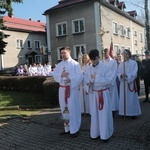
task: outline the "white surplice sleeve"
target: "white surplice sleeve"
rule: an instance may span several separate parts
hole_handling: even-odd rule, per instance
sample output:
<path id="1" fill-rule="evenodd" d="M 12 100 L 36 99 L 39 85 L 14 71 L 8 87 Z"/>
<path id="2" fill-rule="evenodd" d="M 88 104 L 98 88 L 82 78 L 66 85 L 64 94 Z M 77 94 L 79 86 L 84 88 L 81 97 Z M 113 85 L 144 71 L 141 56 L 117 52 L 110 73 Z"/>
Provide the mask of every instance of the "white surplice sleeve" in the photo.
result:
<path id="1" fill-rule="evenodd" d="M 88 94 L 90 91 L 90 87 L 87 85 L 91 82 L 90 73 L 91 66 L 89 67 L 88 67 L 84 73 L 84 89 Z"/>
<path id="2" fill-rule="evenodd" d="M 137 75 L 138 67 L 136 61 L 131 61 L 129 65 L 130 65 L 130 70 L 131 71 L 127 72 L 127 82 L 130 83 L 134 81 L 136 79 Z"/>
<path id="3" fill-rule="evenodd" d="M 73 88 L 74 88 L 80 85 L 83 79 L 83 74 L 81 68 L 81 66 L 77 63 L 76 65 L 75 63 L 72 69 L 73 72 L 74 70 L 74 74 L 71 76 L 70 77 L 71 82 L 70 83 L 70 87 Z"/>
<path id="4" fill-rule="evenodd" d="M 56 82 L 61 83 L 62 81 L 61 72 L 62 74 L 61 63 L 57 65 L 53 72 L 53 77 Z"/>

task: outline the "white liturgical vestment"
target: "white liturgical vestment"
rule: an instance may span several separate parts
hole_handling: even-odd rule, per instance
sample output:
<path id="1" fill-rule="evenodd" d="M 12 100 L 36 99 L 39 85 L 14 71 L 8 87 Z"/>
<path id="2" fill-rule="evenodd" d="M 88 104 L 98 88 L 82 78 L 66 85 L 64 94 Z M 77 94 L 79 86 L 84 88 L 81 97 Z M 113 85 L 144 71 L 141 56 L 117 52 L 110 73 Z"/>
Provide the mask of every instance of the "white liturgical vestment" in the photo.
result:
<path id="1" fill-rule="evenodd" d="M 64 118 L 64 109 L 67 105 L 69 113 L 69 124 L 64 122 L 65 133 L 70 131 L 70 134 L 74 134 L 74 133 L 78 132 L 81 124 L 81 106 L 79 88 L 80 85 L 82 80 L 83 80 L 83 76 L 81 68 L 78 62 L 72 59 L 73 58 L 68 58 L 70 59 L 64 61 L 64 60 L 59 63 L 54 70 L 53 75 L 54 78 L 56 82 L 58 82 L 60 86 L 59 89 L 59 100 L 61 111 Z M 69 73 L 69 77 L 71 81 L 70 83 L 66 85 L 64 81 L 65 80 L 64 77 L 62 79 L 61 75 L 63 71 L 65 71 Z M 67 101 L 66 103 L 65 94 L 65 90 L 66 90 L 65 86 L 69 86 L 70 88 L 70 95 L 68 99 L 67 97 Z"/>

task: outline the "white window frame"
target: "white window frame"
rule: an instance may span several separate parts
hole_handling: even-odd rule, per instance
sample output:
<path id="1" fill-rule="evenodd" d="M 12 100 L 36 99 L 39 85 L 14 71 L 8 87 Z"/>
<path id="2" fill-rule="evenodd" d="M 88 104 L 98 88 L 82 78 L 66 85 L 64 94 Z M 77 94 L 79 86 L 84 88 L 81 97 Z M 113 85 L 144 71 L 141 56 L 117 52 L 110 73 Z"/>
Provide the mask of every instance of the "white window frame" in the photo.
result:
<path id="1" fill-rule="evenodd" d="M 140 37 L 140 42 L 143 42 L 143 35 L 141 31 L 139 35 Z"/>
<path id="2" fill-rule="evenodd" d="M 16 41 L 16 46 L 18 49 L 23 48 L 24 48 L 24 40 L 20 38 L 17 38 Z M 21 42 L 22 42 L 22 43 L 21 44 Z"/>
<path id="3" fill-rule="evenodd" d="M 56 23 L 56 36 L 63 36 L 67 35 L 67 22 L 59 22 L 61 23 Z M 61 33 L 59 35 L 59 25 L 61 28 Z M 66 33 L 64 33 L 64 32 L 64 27 L 66 31 Z M 64 26 L 65 24 L 65 28 Z"/>
<path id="4" fill-rule="evenodd" d="M 32 48 L 32 40 L 31 39 L 27 39 L 27 48 L 30 49 Z M 30 42 L 30 46 L 29 48 L 28 42 Z"/>
<path id="5" fill-rule="evenodd" d="M 134 30 L 134 36 L 137 36 L 137 32 L 138 31 Z"/>
<path id="6" fill-rule="evenodd" d="M 113 30 L 113 34 L 118 35 L 118 23 L 114 21 L 113 22 L 112 26 Z"/>
<path id="7" fill-rule="evenodd" d="M 34 40 L 34 45 L 35 49 L 38 49 L 39 50 L 41 46 L 41 41 L 39 40 Z M 39 43 L 37 47 L 36 42 L 40 42 Z"/>
<path id="8" fill-rule="evenodd" d="M 80 44 L 78 45 L 74 45 L 73 47 L 73 51 L 74 59 L 78 59 L 78 52 L 80 51 L 76 51 L 81 48 L 82 51 L 84 48 L 84 53 L 88 53 L 86 51 L 86 44 Z M 82 53 L 83 55 L 83 50 Z M 77 50 L 77 48 L 78 48 L 78 49 Z M 83 48 L 83 49 L 82 50 L 82 48 Z"/>
<path id="9" fill-rule="evenodd" d="M 126 36 L 129 40 L 130 38 L 130 28 L 128 27 L 126 27 Z"/>
<path id="10" fill-rule="evenodd" d="M 125 32 L 124 27 L 121 23 L 120 26 L 120 36 L 124 37 L 125 33 L 124 30 Z"/>
<path id="11" fill-rule="evenodd" d="M 125 50 L 125 45 L 121 45 L 121 50 L 123 53 L 124 48 Z"/>
<path id="12" fill-rule="evenodd" d="M 78 19 L 72 20 L 72 33 L 75 34 L 81 33 L 85 32 L 85 19 L 83 18 Z M 78 24 L 78 31 L 76 31 L 75 26 L 75 22 L 79 23 Z M 81 29 L 81 20 L 83 23 L 83 29 Z"/>
<path id="13" fill-rule="evenodd" d="M 41 55 L 35 55 L 35 63 L 41 63 L 42 62 L 42 58 Z M 38 60 L 38 58 L 39 58 L 39 59 Z"/>
<path id="14" fill-rule="evenodd" d="M 138 42 L 136 38 L 134 41 L 134 45 L 138 45 Z"/>
<path id="15" fill-rule="evenodd" d="M 138 54 L 138 50 L 136 49 L 135 48 L 135 53 Z"/>

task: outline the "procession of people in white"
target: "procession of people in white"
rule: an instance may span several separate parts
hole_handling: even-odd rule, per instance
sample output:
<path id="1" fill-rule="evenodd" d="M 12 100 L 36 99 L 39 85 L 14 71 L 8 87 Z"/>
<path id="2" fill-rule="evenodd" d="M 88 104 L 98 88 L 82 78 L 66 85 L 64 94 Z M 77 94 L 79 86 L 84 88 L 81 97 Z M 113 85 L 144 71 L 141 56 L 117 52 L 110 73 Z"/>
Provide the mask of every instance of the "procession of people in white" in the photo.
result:
<path id="1" fill-rule="evenodd" d="M 83 54 L 83 65 L 81 68 L 78 62 L 74 61 L 71 57 L 71 51 L 69 47 L 63 47 L 61 50 L 62 61 L 58 64 L 54 70 L 53 75 L 55 81 L 59 83 L 59 102 L 63 118 L 64 118 L 64 131 L 59 134 L 62 135 L 69 134 L 73 137 L 78 137 L 81 123 L 81 114 L 87 115 L 91 115 L 91 122 L 90 133 L 91 139 L 96 139 L 98 138 L 105 142 L 107 142 L 114 132 L 113 119 L 116 116 L 112 113 L 117 111 L 120 116 L 128 116 L 134 119 L 141 114 L 141 111 L 138 96 L 135 85 L 135 79 L 137 75 L 137 65 L 135 61 L 131 60 L 129 50 L 125 50 L 124 61 L 122 62 L 119 61 L 118 66 L 116 60 L 111 58 L 108 54 L 108 51 L 105 52 L 105 61 L 101 61 L 99 55 L 99 51 L 95 49 L 90 51 L 89 54 Z M 118 84 L 116 79 L 119 79 L 120 85 L 118 88 Z M 124 91 L 124 82 L 126 84 L 126 88 Z M 126 99 L 125 98 L 125 93 L 126 91 Z M 67 123 L 66 120 L 66 114 L 67 116 Z M 126 106 L 124 102 L 126 100 Z M 90 62 L 88 59 L 89 56 Z"/>
<path id="2" fill-rule="evenodd" d="M 20 67 L 16 68 L 16 75 L 39 76 L 53 76 L 54 80 L 59 83 L 59 102 L 63 119 L 64 119 L 64 131 L 59 134 L 62 135 L 69 134 L 74 138 L 78 136 L 81 124 L 82 115 L 91 115 L 90 134 L 91 139 L 96 139 L 98 138 L 105 142 L 112 136 L 114 131 L 113 118 L 115 117 L 115 113 L 118 112 L 119 115 L 124 117 L 128 116 L 134 119 L 141 114 L 141 110 L 138 97 L 135 81 L 137 74 L 138 69 L 137 64 L 134 60 L 131 60 L 131 53 L 128 49 L 124 51 L 124 61 L 118 61 L 110 57 L 108 48 L 104 49 L 104 60 L 100 60 L 99 51 L 96 49 L 90 51 L 89 54 L 83 54 L 83 64 L 82 66 L 76 61 L 71 58 L 71 49 L 68 47 L 63 47 L 60 49 L 62 61 L 55 66 L 53 71 L 50 62 L 47 62 L 44 66 L 40 63 L 31 65 L 29 67 L 26 65 L 20 65 Z"/>
<path id="3" fill-rule="evenodd" d="M 52 76 L 53 70 L 52 71 L 52 67 L 50 63 L 51 62 L 47 62 L 47 63 L 43 65 L 40 63 L 37 64 L 35 63 L 34 62 L 32 66 L 30 63 L 29 67 L 25 64 L 24 66 L 22 65 L 16 67 L 15 75 L 18 76 Z"/>

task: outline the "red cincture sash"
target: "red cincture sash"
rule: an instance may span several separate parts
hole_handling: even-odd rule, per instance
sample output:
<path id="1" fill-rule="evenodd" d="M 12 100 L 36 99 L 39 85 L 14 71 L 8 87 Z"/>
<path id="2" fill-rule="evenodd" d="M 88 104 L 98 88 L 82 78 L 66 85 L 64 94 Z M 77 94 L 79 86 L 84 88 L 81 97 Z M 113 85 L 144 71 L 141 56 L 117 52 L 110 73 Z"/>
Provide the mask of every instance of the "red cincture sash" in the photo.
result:
<path id="1" fill-rule="evenodd" d="M 60 85 L 60 87 L 65 88 L 65 101 L 67 105 L 67 100 L 70 96 L 70 86 L 65 85 L 65 86 Z"/>
<path id="2" fill-rule="evenodd" d="M 102 110 L 103 108 L 104 103 L 103 96 L 103 91 L 107 90 L 109 88 L 105 89 L 99 90 L 94 90 L 92 91 L 98 92 L 99 102 L 99 110 Z"/>
<path id="3" fill-rule="evenodd" d="M 134 83 L 133 89 L 130 88 L 130 83 L 128 83 L 128 88 L 130 92 L 133 92 L 133 90 L 136 94 L 137 90 L 136 81 L 134 79 L 133 83 L 134 81 L 133 85 Z"/>

